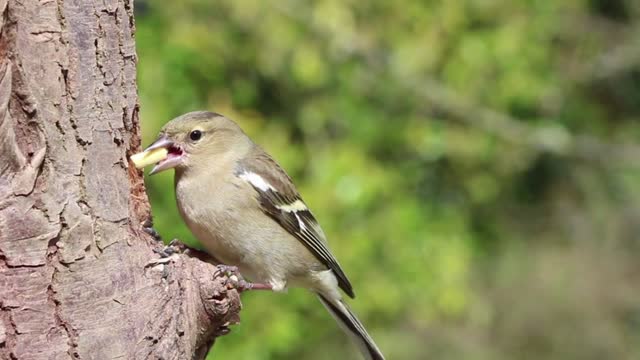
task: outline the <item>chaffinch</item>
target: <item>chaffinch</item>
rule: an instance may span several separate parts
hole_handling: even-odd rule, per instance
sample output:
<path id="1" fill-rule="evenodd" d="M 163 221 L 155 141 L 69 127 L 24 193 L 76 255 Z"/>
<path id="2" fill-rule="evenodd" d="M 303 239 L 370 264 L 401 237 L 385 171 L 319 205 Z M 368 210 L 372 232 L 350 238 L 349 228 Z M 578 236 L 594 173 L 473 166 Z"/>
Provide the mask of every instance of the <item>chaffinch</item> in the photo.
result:
<path id="1" fill-rule="evenodd" d="M 157 140 L 141 153 L 132 156 L 133 164 L 140 168 L 156 162 L 151 174 L 174 168 L 175 172 L 175 190 L 179 212 L 191 231 L 210 255 L 224 264 L 237 267 L 241 273 L 253 282 L 248 288 L 281 291 L 290 286 L 306 288 L 315 293 L 320 301 L 359 347 L 365 358 L 378 360 L 385 358 L 362 324 L 344 301 L 339 289 L 353 299 L 354 294 L 351 284 L 338 262 L 329 249 L 324 233 L 287 174 L 270 155 L 252 141 L 235 122 L 219 114 L 205 111 L 198 111 L 185 114 L 170 121 L 163 127 Z"/>

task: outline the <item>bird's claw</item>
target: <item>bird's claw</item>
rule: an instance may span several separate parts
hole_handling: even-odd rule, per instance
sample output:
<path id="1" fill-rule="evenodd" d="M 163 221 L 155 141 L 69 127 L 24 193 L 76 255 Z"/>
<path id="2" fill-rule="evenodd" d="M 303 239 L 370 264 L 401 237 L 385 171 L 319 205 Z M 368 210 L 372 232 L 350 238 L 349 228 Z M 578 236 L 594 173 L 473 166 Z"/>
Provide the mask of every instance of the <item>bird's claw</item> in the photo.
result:
<path id="1" fill-rule="evenodd" d="M 143 229 L 146 233 L 150 235 L 157 241 L 162 241 L 162 239 L 160 235 L 153 227 L 153 222 L 151 218 L 147 218 L 142 224 Z"/>
<path id="2" fill-rule="evenodd" d="M 185 252 L 189 248 L 177 239 L 173 239 L 168 245 L 161 249 L 153 249 L 153 251 L 161 256 L 161 258 L 167 258 L 173 255 Z"/>
<path id="3" fill-rule="evenodd" d="M 166 246 L 161 249 L 153 249 L 153 252 L 157 253 L 162 259 L 170 257 L 172 255 L 176 254 L 177 252 L 175 249 L 169 246 Z"/>
<path id="4" fill-rule="evenodd" d="M 237 267 L 237 266 L 228 265 L 222 264 L 217 264 L 217 274 L 225 277 L 224 281 L 225 281 L 224 285 L 229 289 L 235 288 L 239 291 L 243 291 L 248 289 L 250 284 L 244 280 Z"/>
<path id="5" fill-rule="evenodd" d="M 184 252 L 188 248 L 177 239 L 173 239 L 169 244 L 161 249 L 153 249 L 153 253 L 154 252 L 160 255 L 160 259 L 154 259 L 148 262 L 145 267 L 151 267 L 159 265 L 165 265 L 174 261 L 177 259 L 179 254 Z M 168 277 L 168 267 L 164 266 L 163 271 L 163 278 Z"/>
<path id="6" fill-rule="evenodd" d="M 248 282 L 242 278 L 237 276 L 234 274 L 228 277 L 225 284 L 228 289 L 235 289 L 239 292 L 243 292 L 252 289 L 253 285 L 252 283 Z"/>
<path id="7" fill-rule="evenodd" d="M 218 272 L 218 273 L 226 275 L 227 277 L 231 277 L 233 275 L 240 276 L 237 266 L 227 265 L 223 264 L 220 264 L 216 265 Z"/>
<path id="8" fill-rule="evenodd" d="M 220 274 L 224 274 L 226 277 L 224 285 L 229 289 L 235 289 L 239 292 L 242 292 L 250 290 L 272 290 L 273 288 L 270 284 L 254 283 L 245 280 L 239 272 L 237 267 L 221 264 L 216 266 Z"/>

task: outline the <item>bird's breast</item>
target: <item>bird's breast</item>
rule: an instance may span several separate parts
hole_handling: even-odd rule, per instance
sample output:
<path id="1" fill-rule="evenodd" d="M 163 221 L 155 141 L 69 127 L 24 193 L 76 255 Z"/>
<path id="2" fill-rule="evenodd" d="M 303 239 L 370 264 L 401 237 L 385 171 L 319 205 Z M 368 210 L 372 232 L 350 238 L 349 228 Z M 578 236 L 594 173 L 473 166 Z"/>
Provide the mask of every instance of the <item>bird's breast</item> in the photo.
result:
<path id="1" fill-rule="evenodd" d="M 195 181 L 188 178 L 183 178 L 176 182 L 176 193 L 178 208 L 187 225 L 209 254 L 226 264 L 238 266 L 243 274 L 254 280 L 267 281 L 283 281 L 305 275 L 309 270 L 323 267 L 311 253 L 296 239 L 272 219 L 262 212 L 253 188 L 237 177 L 229 177 L 223 180 Z"/>
<path id="2" fill-rule="evenodd" d="M 241 222 L 240 209 L 246 206 L 241 204 L 248 199 L 241 199 L 234 190 L 239 184 L 209 177 L 203 181 L 183 177 L 176 182 L 176 198 L 179 211 L 185 222 L 193 234 L 201 243 L 207 251 L 223 262 L 230 264 L 238 262 L 244 250 L 242 242 L 235 241 L 238 226 Z"/>

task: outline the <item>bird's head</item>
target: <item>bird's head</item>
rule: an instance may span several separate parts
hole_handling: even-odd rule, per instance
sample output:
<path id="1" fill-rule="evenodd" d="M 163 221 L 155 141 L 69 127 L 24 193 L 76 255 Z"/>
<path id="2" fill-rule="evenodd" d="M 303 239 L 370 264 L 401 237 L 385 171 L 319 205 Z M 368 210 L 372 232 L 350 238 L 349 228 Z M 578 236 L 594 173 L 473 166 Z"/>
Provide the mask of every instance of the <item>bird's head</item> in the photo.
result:
<path id="1" fill-rule="evenodd" d="M 219 114 L 206 111 L 197 111 L 182 115 L 170 121 L 163 126 L 157 139 L 142 152 L 130 157 L 136 167 L 141 168 L 154 163 L 156 164 L 150 173 L 152 175 L 171 168 L 182 170 L 194 167 L 206 167 L 212 161 L 227 159 L 235 154 L 239 156 L 251 146 L 251 141 L 235 122 Z"/>

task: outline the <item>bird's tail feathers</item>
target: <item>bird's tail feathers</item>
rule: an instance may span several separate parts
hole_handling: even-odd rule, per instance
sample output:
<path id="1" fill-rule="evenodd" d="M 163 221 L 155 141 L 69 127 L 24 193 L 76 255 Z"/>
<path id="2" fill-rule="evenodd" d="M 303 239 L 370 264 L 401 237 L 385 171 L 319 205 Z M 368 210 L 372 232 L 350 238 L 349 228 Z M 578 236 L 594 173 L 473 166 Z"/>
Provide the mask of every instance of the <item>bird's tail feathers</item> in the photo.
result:
<path id="1" fill-rule="evenodd" d="M 319 299 L 325 307 L 336 320 L 340 326 L 352 339 L 358 346 L 364 357 L 368 360 L 384 360 L 384 357 L 379 349 L 360 321 L 344 301 L 339 299 L 333 301 L 321 294 L 317 293 Z"/>

